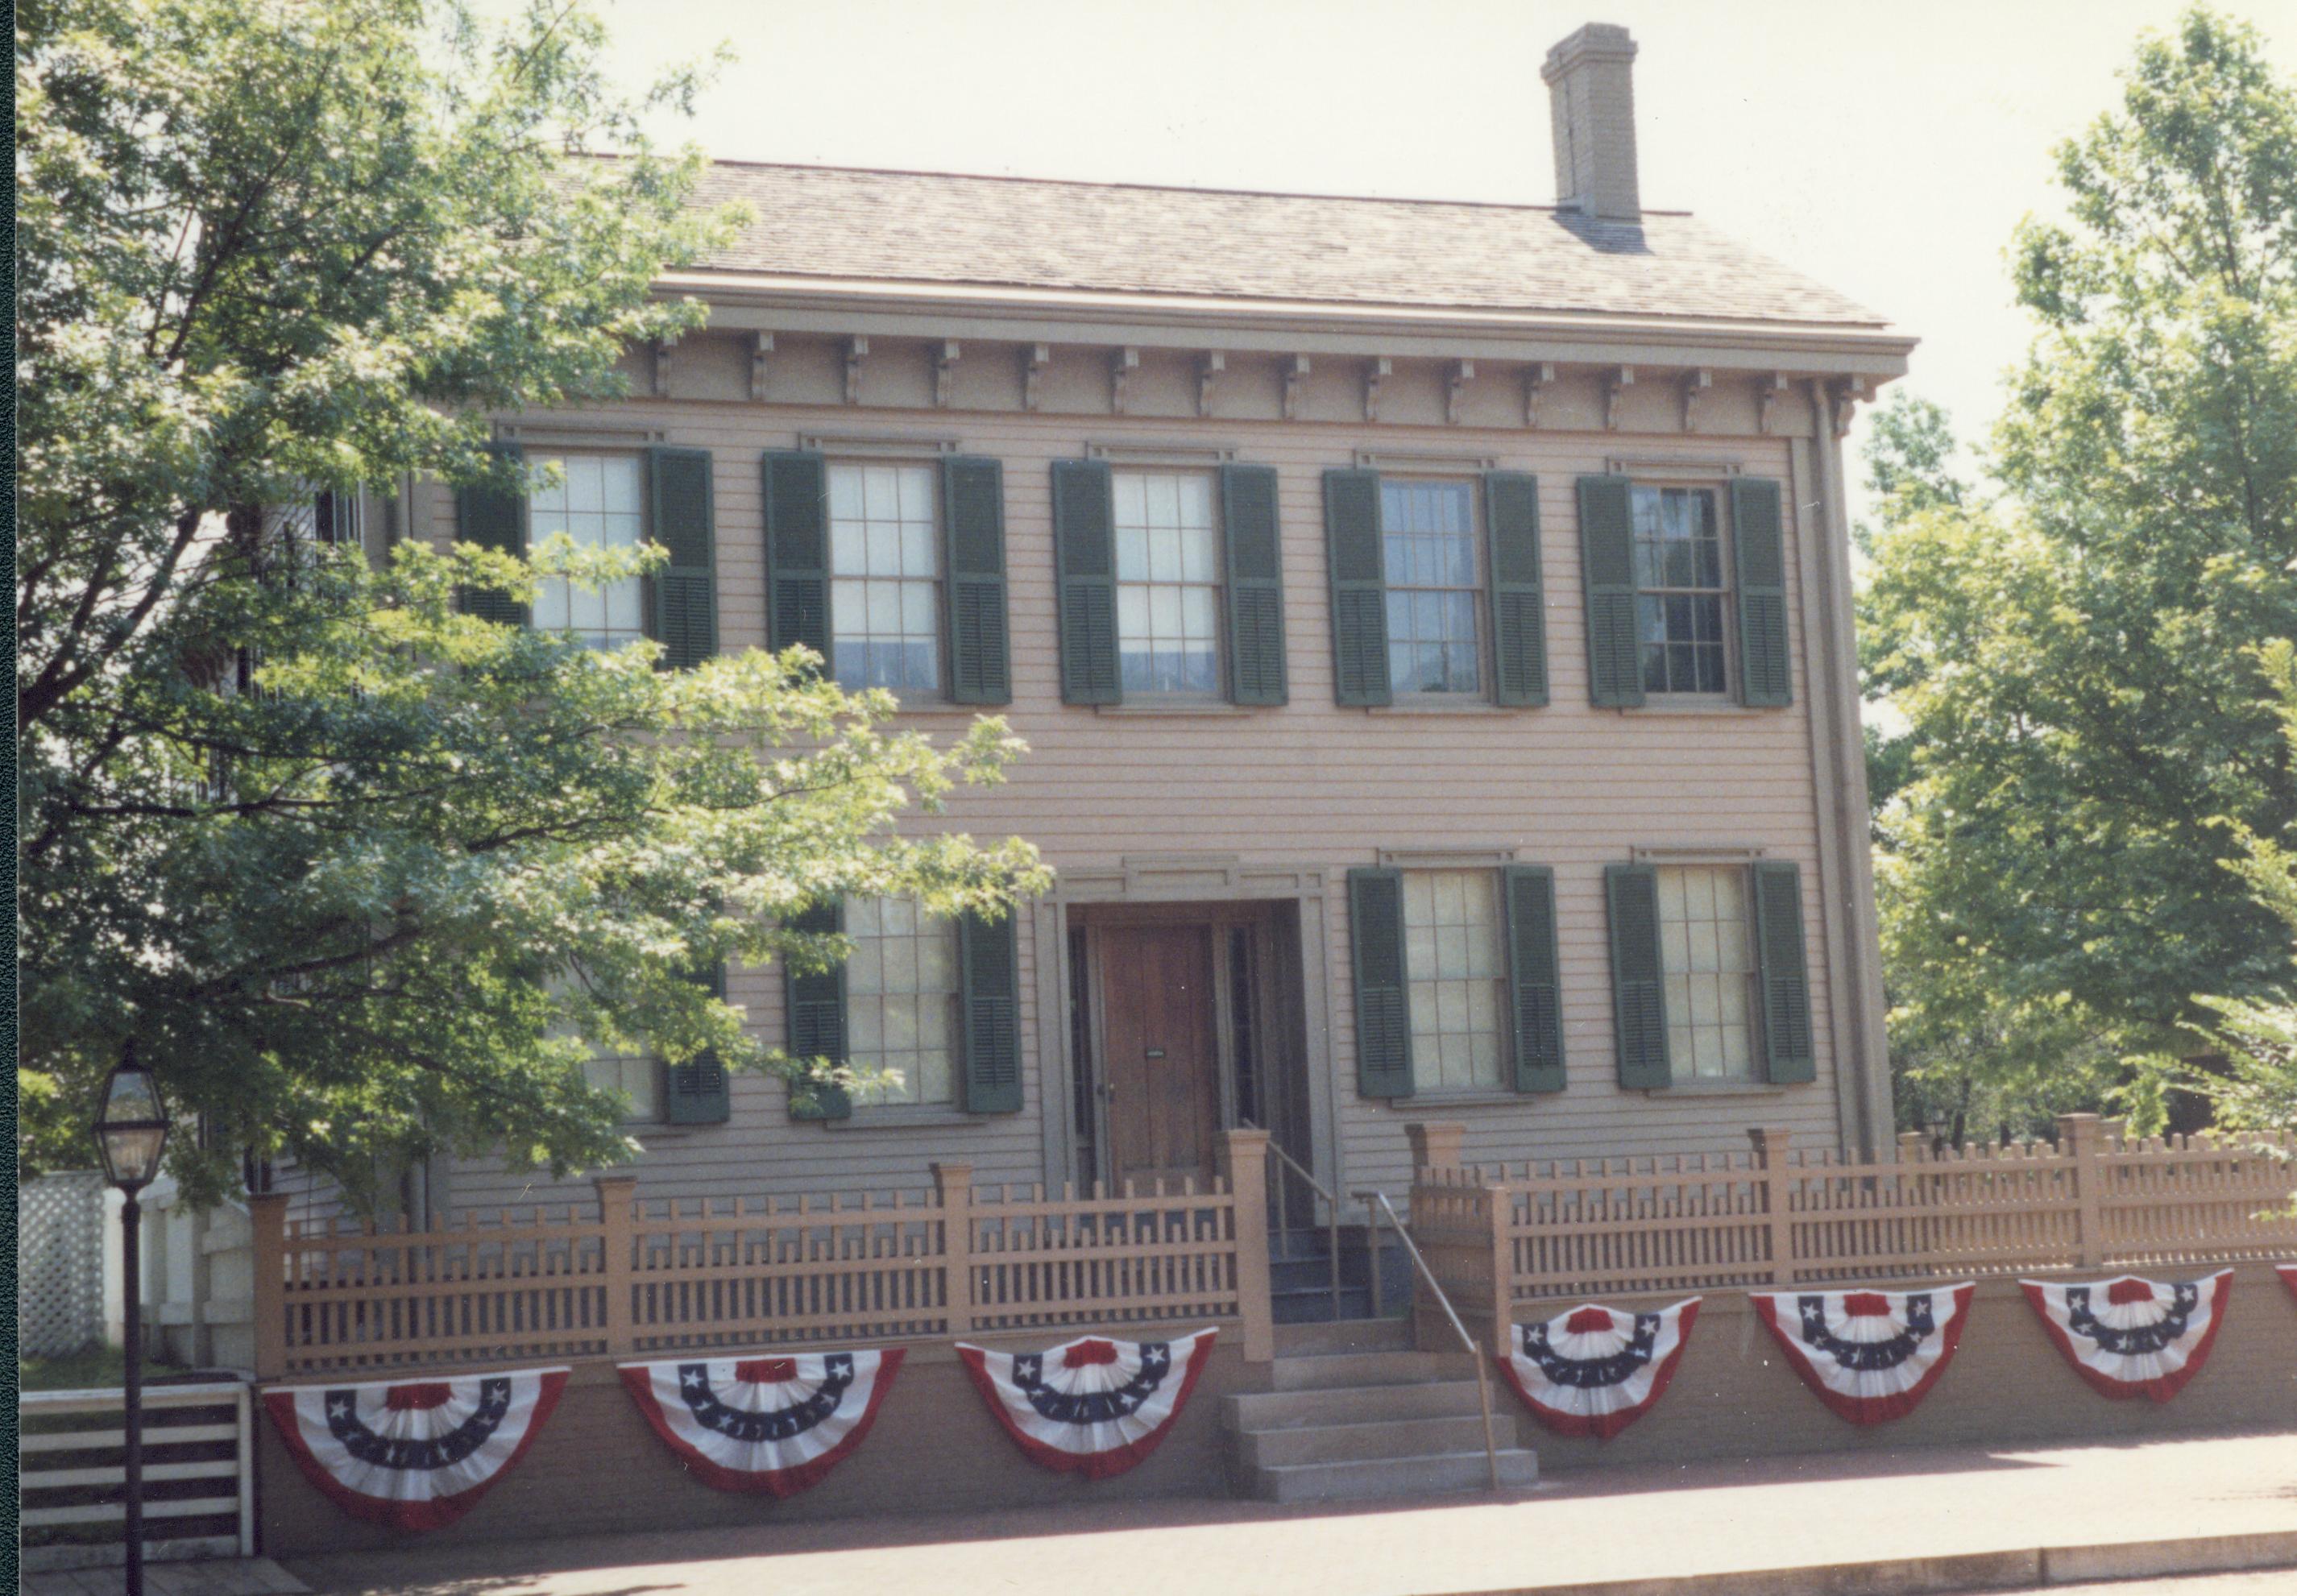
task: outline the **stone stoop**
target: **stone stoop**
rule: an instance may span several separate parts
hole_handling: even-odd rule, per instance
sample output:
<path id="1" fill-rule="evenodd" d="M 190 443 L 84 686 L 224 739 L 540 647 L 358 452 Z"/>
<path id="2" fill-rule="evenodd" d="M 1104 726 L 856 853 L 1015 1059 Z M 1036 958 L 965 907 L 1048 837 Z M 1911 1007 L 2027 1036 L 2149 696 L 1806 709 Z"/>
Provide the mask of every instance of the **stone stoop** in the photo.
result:
<path id="1" fill-rule="evenodd" d="M 1239 1494 L 1273 1501 L 1327 1501 L 1422 1495 L 1488 1489 L 1488 1474 L 1474 1362 L 1470 1356 L 1413 1351 L 1404 1321 L 1381 1320 L 1279 1327 L 1272 1390 L 1223 1397 L 1223 1421 L 1229 1441 L 1231 1480 Z M 1536 1455 L 1517 1444 L 1513 1415 L 1495 1405 L 1506 1393 L 1495 1389 L 1494 1419 L 1502 1485 L 1524 1488 L 1537 1482 Z"/>

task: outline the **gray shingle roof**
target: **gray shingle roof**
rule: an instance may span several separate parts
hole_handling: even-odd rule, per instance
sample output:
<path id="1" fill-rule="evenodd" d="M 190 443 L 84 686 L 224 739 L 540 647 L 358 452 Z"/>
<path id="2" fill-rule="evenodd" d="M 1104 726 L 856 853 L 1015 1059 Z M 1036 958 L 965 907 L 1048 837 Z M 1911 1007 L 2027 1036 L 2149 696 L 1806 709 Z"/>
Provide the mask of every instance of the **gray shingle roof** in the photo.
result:
<path id="1" fill-rule="evenodd" d="M 1267 193 L 721 161 L 706 171 L 698 197 L 706 202 L 748 199 L 761 220 L 707 268 L 782 276 L 1475 310 L 1599 313 L 1873 328 L 1888 319 L 1741 245 L 1683 212 L 1646 212 L 1642 226 L 1597 222 L 1545 207 Z"/>

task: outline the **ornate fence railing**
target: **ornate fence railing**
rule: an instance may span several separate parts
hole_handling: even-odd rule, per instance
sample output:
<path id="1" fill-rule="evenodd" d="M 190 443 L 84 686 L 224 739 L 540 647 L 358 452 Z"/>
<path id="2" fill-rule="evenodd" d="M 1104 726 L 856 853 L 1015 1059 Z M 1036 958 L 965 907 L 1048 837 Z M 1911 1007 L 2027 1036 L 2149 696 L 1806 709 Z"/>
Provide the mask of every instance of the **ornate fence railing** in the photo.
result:
<path id="1" fill-rule="evenodd" d="M 2135 1269 L 2297 1256 L 2297 1218 L 2291 1212 L 2297 1139 L 2127 1139 L 2095 1115 L 2063 1115 L 2058 1142 L 1931 1153 L 1922 1137 L 1902 1138 L 1894 1162 L 1851 1162 L 1827 1152 L 1792 1150 L 1786 1131 L 1751 1130 L 1747 1152 L 1478 1167 L 1462 1164 L 1459 1126 L 1416 1127 L 1412 1230 L 1445 1291 L 1463 1312 L 1483 1315 L 1503 1345 L 1517 1303 L 1570 1296 L 1626 1295 L 2088 1269 Z"/>
<path id="2" fill-rule="evenodd" d="M 1038 1328 L 1220 1321 L 1237 1324 L 1247 1357 L 1271 1356 L 1264 1184 L 1265 1132 L 1224 1132 L 1219 1173 L 1207 1189 L 1188 1180 L 1086 1193 L 975 1187 L 970 1165 L 934 1164 L 930 1191 L 883 1197 L 643 1199 L 630 1177 L 598 1178 L 593 1202 L 465 1214 L 432 1229 L 289 1222 L 284 1196 L 251 1199 L 255 1239 L 257 1365 L 262 1378 L 493 1364 L 517 1360 L 623 1356 L 672 1350 L 942 1337 Z"/>

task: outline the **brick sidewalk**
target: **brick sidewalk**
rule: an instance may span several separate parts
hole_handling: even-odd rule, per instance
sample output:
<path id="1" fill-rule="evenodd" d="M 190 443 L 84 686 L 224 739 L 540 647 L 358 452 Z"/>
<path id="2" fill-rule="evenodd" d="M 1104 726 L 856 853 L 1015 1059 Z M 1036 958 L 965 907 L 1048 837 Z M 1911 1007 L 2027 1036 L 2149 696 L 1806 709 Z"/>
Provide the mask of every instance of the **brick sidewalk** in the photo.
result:
<path id="1" fill-rule="evenodd" d="M 571 1537 L 514 1545 L 424 1549 L 288 1560 L 288 1569 L 319 1592 L 476 1596 L 615 1596 L 640 1592 L 966 1596 L 1057 1592 L 1066 1596 L 1225 1596 L 1229 1592 L 1316 1596 L 1419 1596 L 2028 1551 L 2036 1548 L 2120 1546 L 2211 1536 L 2297 1536 L 2297 1435 L 2283 1433 L 2033 1449 L 1947 1448 L 1592 1472 L 1507 1498 L 1280 1508 L 1223 1501 L 1114 1504 L 1107 1508 L 773 1526 L 766 1502 L 756 1527 L 660 1534 Z"/>

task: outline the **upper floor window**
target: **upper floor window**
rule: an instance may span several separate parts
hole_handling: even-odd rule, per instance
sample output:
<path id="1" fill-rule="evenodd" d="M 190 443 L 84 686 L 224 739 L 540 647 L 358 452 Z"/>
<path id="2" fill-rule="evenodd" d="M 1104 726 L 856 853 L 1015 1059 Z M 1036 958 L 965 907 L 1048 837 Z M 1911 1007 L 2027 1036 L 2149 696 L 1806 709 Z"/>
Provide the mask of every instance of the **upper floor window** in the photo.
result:
<path id="1" fill-rule="evenodd" d="M 531 536 L 536 543 L 563 531 L 580 547 L 633 549 L 645 539 L 641 459 L 634 454 L 529 454 L 531 465 L 558 466 L 555 482 L 538 471 L 531 499 Z M 563 577 L 545 579 L 537 591 L 532 614 L 537 629 L 572 634 L 594 648 L 619 648 L 646 636 L 644 580 L 633 575 L 595 588 L 585 588 Z"/>
<path id="2" fill-rule="evenodd" d="M 955 926 L 947 919 L 925 914 L 910 899 L 854 899 L 845 903 L 844 927 L 854 946 L 846 967 L 848 1061 L 858 1072 L 884 1072 L 886 1083 L 852 1093 L 855 1105 L 951 1105 L 956 1100 L 955 1028 L 959 987 Z"/>
<path id="3" fill-rule="evenodd" d="M 942 681 L 936 471 L 928 465 L 830 462 L 827 468 L 830 531 L 832 673 L 847 688 L 879 687 L 923 693 L 939 692 Z"/>
<path id="4" fill-rule="evenodd" d="M 1220 555 L 1212 477 L 1206 473 L 1117 471 L 1112 480 L 1121 688 L 1124 693 L 1214 697 L 1222 691 Z"/>
<path id="5" fill-rule="evenodd" d="M 1721 695 L 1726 692 L 1725 586 L 1722 542 L 1715 494 L 1707 489 L 1635 486 L 1632 490 L 1638 637 L 1644 693 Z"/>
<path id="6" fill-rule="evenodd" d="M 1413 1073 L 1421 1090 L 1500 1090 L 1507 1083 L 1502 1016 L 1506 1012 L 1497 878 L 1492 870 L 1405 870 L 1401 877 Z"/>
<path id="7" fill-rule="evenodd" d="M 1478 695 L 1483 690 L 1481 660 L 1481 605 L 1474 483 L 1385 479 L 1379 485 L 1390 685 L 1393 693 Z"/>
<path id="8" fill-rule="evenodd" d="M 1757 972 L 1746 871 L 1742 867 L 1663 867 L 1655 873 L 1669 1057 L 1678 1080 L 1745 1079 L 1755 1074 L 1754 998 Z"/>

